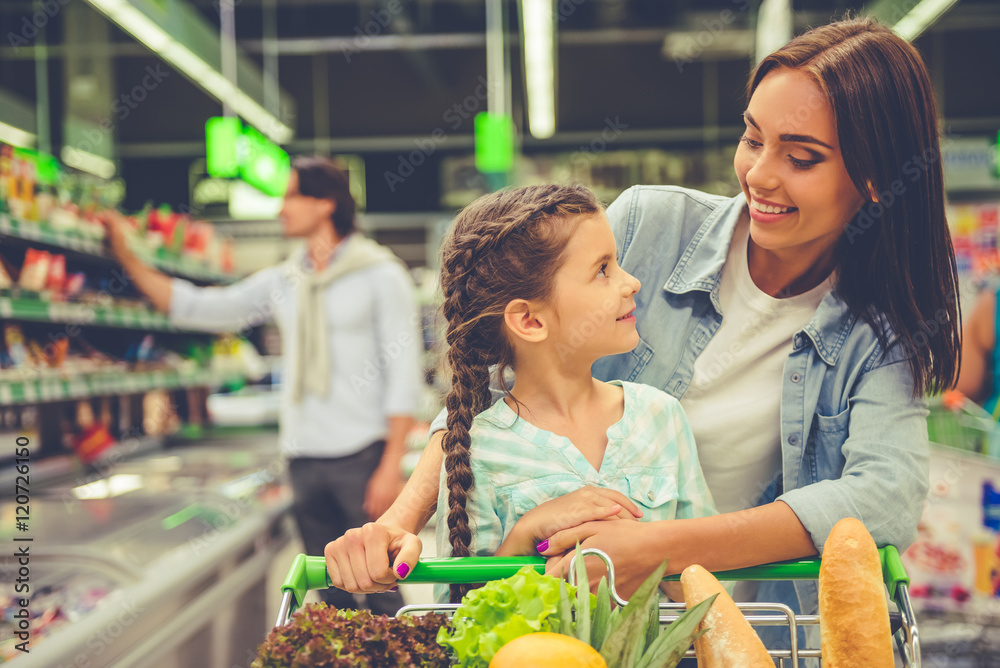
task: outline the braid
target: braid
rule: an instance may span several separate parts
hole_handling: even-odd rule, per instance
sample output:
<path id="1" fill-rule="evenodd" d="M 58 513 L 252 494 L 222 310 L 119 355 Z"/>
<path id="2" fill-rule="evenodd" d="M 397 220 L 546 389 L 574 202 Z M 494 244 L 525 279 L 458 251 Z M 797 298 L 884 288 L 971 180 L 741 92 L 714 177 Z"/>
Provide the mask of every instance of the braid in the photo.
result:
<path id="1" fill-rule="evenodd" d="M 470 454 L 471 438 L 469 432 L 475 415 L 489 405 L 489 370 L 481 350 L 476 350 L 473 337 L 464 334 L 471 324 L 465 321 L 465 314 L 472 311 L 470 293 L 475 294 L 475 246 L 482 242 L 481 237 L 454 256 L 445 270 L 453 280 L 448 281 L 443 312 L 450 322 L 446 339 L 449 345 L 448 359 L 452 372 L 452 388 L 445 401 L 448 412 L 447 429 L 443 441 L 448 499 L 447 525 L 449 529 L 449 540 L 454 558 L 471 556 L 470 548 L 472 536 L 466 505 L 469 492 L 474 484 Z M 451 602 L 459 603 L 470 587 L 466 585 L 450 585 Z M 469 282 L 473 283 L 473 291 L 469 289 Z"/>
<path id="2" fill-rule="evenodd" d="M 454 558 L 471 556 L 470 548 L 472 537 L 466 505 L 469 490 L 473 487 L 474 480 L 471 468 L 470 453 L 471 438 L 469 432 L 474 417 L 481 408 L 481 399 L 477 388 L 485 385 L 488 391 L 489 378 L 488 367 L 469 364 L 462 359 L 465 353 L 463 345 L 454 345 L 449 352 L 449 358 L 453 371 L 453 384 L 446 401 L 448 411 L 447 428 L 443 443 L 447 475 L 448 503 L 447 523 L 449 530 L 449 538 Z M 451 591 L 452 602 L 459 602 L 469 588 L 452 584 Z"/>
<path id="3" fill-rule="evenodd" d="M 442 269 L 443 313 L 448 322 L 446 340 L 449 346 L 447 356 L 452 372 L 452 387 L 446 399 L 447 429 L 442 442 L 448 494 L 447 524 L 453 557 L 471 556 L 472 534 L 466 504 L 475 480 L 471 468 L 471 429 L 475 416 L 491 405 L 490 366 L 497 365 L 502 382 L 503 370 L 513 365 L 514 355 L 503 324 L 504 309 L 512 299 L 546 299 L 572 228 L 551 226 L 548 221 L 599 211 L 599 205 L 591 192 L 579 187 L 537 186 L 503 191 L 484 196 L 464 209 L 456 220 L 442 248 Z M 470 587 L 466 585 L 451 585 L 451 602 L 459 602 Z"/>

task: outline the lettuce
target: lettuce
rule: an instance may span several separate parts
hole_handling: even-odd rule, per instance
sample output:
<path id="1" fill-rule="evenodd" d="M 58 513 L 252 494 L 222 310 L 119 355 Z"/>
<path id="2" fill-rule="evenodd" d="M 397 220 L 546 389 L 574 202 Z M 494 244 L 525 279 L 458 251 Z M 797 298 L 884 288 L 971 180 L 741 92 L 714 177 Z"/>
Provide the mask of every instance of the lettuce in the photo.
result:
<path id="1" fill-rule="evenodd" d="M 438 643 L 451 649 L 457 659 L 457 666 L 461 668 L 487 668 L 494 655 L 506 643 L 520 636 L 536 632 L 560 632 L 564 622 L 573 623 L 560 617 L 560 579 L 538 573 L 531 566 L 525 566 L 512 577 L 491 582 L 471 591 L 465 596 L 452 621 L 452 628 L 442 627 L 437 636 Z M 575 600 L 576 587 L 567 586 L 571 600 Z"/>
<path id="2" fill-rule="evenodd" d="M 252 668 L 394 668 L 398 666 L 426 668 L 447 668 L 452 662 L 448 652 L 434 641 L 437 631 L 448 624 L 447 617 L 434 613 L 422 616 L 395 618 L 373 615 L 368 611 L 339 610 L 321 603 L 306 605 L 286 625 L 272 630 L 258 649 Z"/>

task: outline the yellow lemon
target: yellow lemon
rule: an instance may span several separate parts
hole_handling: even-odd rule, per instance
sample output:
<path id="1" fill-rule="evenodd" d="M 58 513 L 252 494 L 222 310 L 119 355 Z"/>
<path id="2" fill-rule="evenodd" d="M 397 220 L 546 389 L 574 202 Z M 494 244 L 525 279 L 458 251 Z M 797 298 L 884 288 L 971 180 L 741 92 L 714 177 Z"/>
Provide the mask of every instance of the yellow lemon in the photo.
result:
<path id="1" fill-rule="evenodd" d="M 494 668 L 606 668 L 607 664 L 596 650 L 589 645 L 575 638 L 557 633 L 539 632 L 521 636 L 506 644 L 498 651 L 488 666 Z"/>

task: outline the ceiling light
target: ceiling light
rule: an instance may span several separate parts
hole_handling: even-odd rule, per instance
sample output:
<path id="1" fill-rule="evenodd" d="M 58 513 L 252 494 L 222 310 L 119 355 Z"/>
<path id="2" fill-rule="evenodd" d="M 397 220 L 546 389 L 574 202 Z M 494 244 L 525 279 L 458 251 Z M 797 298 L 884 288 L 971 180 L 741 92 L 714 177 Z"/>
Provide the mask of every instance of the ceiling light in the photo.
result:
<path id="1" fill-rule="evenodd" d="M 117 170 L 117 168 L 114 162 L 105 158 L 78 149 L 71 146 L 64 146 L 61 151 L 61 159 L 67 166 L 96 175 L 106 180 L 113 178 Z"/>
<path id="2" fill-rule="evenodd" d="M 892 27 L 893 31 L 902 38 L 911 41 L 917 37 L 940 18 L 943 14 L 955 4 L 958 0 L 923 0 L 915 6 Z"/>
<path id="3" fill-rule="evenodd" d="M 206 92 L 230 107 L 252 125 L 258 128 L 269 138 L 279 144 L 288 143 L 294 135 L 294 130 L 282 122 L 207 62 L 168 34 L 148 16 L 124 0 L 87 0 L 92 5 L 150 49 L 157 53 L 167 62 L 183 73 Z"/>
<path id="4" fill-rule="evenodd" d="M 26 148 L 30 148 L 34 146 L 37 138 L 34 134 L 3 122 L 0 122 L 0 141 L 17 147 Z"/>
<path id="5" fill-rule="evenodd" d="M 548 138 L 554 135 L 556 127 L 555 94 L 555 30 L 552 0 L 522 0 L 522 16 L 524 36 L 524 64 L 526 80 L 529 129 L 532 135 L 540 139 Z"/>

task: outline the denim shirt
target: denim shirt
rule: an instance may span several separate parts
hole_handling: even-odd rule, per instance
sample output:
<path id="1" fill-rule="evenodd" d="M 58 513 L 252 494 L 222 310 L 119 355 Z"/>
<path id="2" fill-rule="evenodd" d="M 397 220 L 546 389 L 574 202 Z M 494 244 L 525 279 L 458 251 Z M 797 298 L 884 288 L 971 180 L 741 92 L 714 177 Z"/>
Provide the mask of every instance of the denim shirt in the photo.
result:
<path id="1" fill-rule="evenodd" d="M 780 499 L 793 509 L 821 553 L 830 530 L 839 519 L 850 515 L 861 519 L 880 546 L 891 544 L 903 551 L 916 537 L 916 529 L 929 486 L 929 453 L 924 400 L 912 397 L 913 377 L 900 346 L 892 346 L 885 356 L 872 328 L 849 311 L 834 289 L 823 299 L 810 323 L 794 335 L 792 351 L 784 366 L 781 394 L 781 437 L 782 469 L 772 479 L 759 482 L 761 504 Z M 691 381 L 695 361 L 718 329 L 724 316 L 718 303 L 722 268 L 739 218 L 747 204 L 742 194 L 730 199 L 683 188 L 666 186 L 636 186 L 623 193 L 606 211 L 618 244 L 618 263 L 642 282 L 636 312 L 640 342 L 632 352 L 600 359 L 594 366 L 595 377 L 649 384 L 682 399 Z M 764 583 L 757 600 L 784 602 L 803 614 L 816 614 L 816 581 L 796 582 L 797 598 L 790 583 Z M 740 434 L 733 433 L 733 447 L 738 447 Z"/>

